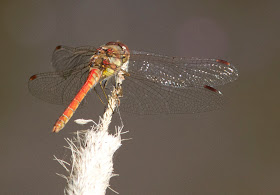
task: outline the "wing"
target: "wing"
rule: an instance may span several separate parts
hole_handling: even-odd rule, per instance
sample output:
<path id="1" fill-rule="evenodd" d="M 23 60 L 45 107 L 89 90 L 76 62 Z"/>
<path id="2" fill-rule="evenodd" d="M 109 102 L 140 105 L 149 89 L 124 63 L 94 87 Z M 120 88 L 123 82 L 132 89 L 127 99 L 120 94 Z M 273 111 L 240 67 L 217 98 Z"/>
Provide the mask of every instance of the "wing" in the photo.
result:
<path id="1" fill-rule="evenodd" d="M 89 68 L 89 64 L 91 56 L 95 53 L 95 48 L 88 46 L 79 47 L 75 48 L 66 46 L 57 46 L 53 53 L 52 60 L 52 64 L 56 71 L 55 72 L 43 73 L 34 75 L 30 77 L 28 85 L 30 93 L 38 98 L 50 103 L 57 104 L 68 104 L 73 99 L 87 79 Z"/>
<path id="2" fill-rule="evenodd" d="M 222 107 L 224 103 L 224 99 L 222 93 L 212 87 L 213 86 L 223 85 L 233 81 L 238 77 L 238 73 L 235 67 L 223 60 L 207 59 L 193 59 L 170 57 L 142 52 L 133 51 L 130 60 L 128 69 L 129 75 L 123 83 L 123 97 L 121 100 L 121 104 L 120 109 L 126 112 L 145 114 L 172 113 L 192 113 L 203 112 L 218 109 Z"/>
<path id="3" fill-rule="evenodd" d="M 209 86 L 201 87 L 191 87 L 177 88 L 159 84 L 150 80 L 137 77 L 131 74 L 131 76 L 127 77 L 122 86 L 123 90 L 123 96 L 121 99 L 121 103 L 120 110 L 130 113 L 144 114 L 157 114 L 164 113 L 168 114 L 175 113 L 193 113 L 204 112 L 218 109 L 222 107 L 224 103 L 224 99 L 222 93 Z"/>
<path id="4" fill-rule="evenodd" d="M 59 72 L 71 69 L 77 69 L 82 68 L 89 63 L 90 59 L 95 52 L 95 48 L 90 46 L 86 46 L 80 47 L 75 48 L 66 46 L 57 46 L 54 51 L 52 57 L 52 65 L 58 73 Z"/>
<path id="5" fill-rule="evenodd" d="M 28 84 L 29 90 L 32 95 L 40 99 L 53 104 L 59 104 L 66 105 L 70 103 L 81 88 L 85 82 L 88 76 L 88 72 L 89 68 L 85 67 L 80 70 L 72 70 L 60 72 L 53 72 L 37 74 L 30 77 Z M 68 75 L 63 77 L 62 75 Z M 70 75 L 69 71 L 72 73 Z"/>
<path id="6" fill-rule="evenodd" d="M 144 52 L 133 51 L 129 62 L 129 66 L 128 73 L 133 72 L 133 74 L 142 75 L 142 77 L 162 85 L 184 88 L 185 87 L 202 87 L 206 85 L 211 86 L 216 86 L 223 85 L 227 83 L 231 82 L 237 79 L 238 75 L 237 69 L 224 60 L 210 59 L 187 58 L 171 57 L 155 54 Z"/>

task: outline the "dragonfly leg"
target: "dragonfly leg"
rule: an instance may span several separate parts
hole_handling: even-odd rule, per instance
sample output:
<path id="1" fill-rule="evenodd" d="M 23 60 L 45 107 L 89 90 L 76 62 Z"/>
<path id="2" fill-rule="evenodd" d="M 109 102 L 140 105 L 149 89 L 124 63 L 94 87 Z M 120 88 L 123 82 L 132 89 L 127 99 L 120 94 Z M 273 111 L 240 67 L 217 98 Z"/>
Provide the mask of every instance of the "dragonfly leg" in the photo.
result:
<path id="1" fill-rule="evenodd" d="M 105 88 L 107 84 L 107 81 L 104 82 L 106 83 L 101 83 L 104 81 L 102 81 L 99 83 L 105 97 L 107 101 L 108 105 L 109 108 L 110 106 L 110 110 L 111 108 L 114 113 L 114 110 L 113 110 L 111 105 L 110 105 L 108 97 L 105 91 Z"/>
<path id="2" fill-rule="evenodd" d="M 121 69 L 121 70 L 123 74 L 123 75 L 127 76 L 131 76 L 130 75 L 127 71 Z"/>
<path id="3" fill-rule="evenodd" d="M 103 82 L 105 81 L 102 81 L 99 83 L 103 93 L 107 101 L 108 101 L 108 97 L 105 91 L 106 85 L 107 85 L 107 81 Z"/>
<path id="4" fill-rule="evenodd" d="M 95 87 L 93 90 L 94 90 L 102 104 L 105 105 L 105 104 L 100 96 L 97 91 Z"/>

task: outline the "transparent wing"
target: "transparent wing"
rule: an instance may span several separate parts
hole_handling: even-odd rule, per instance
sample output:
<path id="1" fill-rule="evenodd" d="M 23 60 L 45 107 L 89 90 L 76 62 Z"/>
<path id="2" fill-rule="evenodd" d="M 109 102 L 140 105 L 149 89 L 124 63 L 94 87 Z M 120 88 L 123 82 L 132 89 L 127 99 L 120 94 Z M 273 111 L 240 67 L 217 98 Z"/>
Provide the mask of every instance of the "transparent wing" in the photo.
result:
<path id="1" fill-rule="evenodd" d="M 129 76 L 127 76 L 123 84 L 123 96 L 120 109 L 127 112 L 143 114 L 172 113 L 192 113 L 203 112 L 218 109 L 223 105 L 224 101 L 222 93 L 211 87 L 221 85 L 234 81 L 238 77 L 238 73 L 235 67 L 223 60 L 207 59 L 200 59 L 194 58 L 190 59 L 164 56 L 145 52 L 132 51 L 128 69 Z"/>
<path id="2" fill-rule="evenodd" d="M 121 99 L 121 103 L 120 110 L 131 113 L 145 114 L 174 113 L 193 113 L 204 112 L 221 108 L 224 103 L 223 95 L 218 91 L 213 88 L 209 87 L 191 87 L 177 88 L 159 84 L 150 80 L 137 77 L 135 74 L 131 74 L 131 76 L 127 77 L 122 86 L 123 90 L 123 96 Z"/>
<path id="3" fill-rule="evenodd" d="M 128 72 L 132 72 L 140 77 L 145 78 L 156 83 L 167 86 L 179 88 L 190 87 L 202 87 L 205 85 L 212 86 L 216 86 L 223 85 L 227 83 L 231 82 L 237 79 L 238 75 L 237 69 L 234 66 L 223 60 L 209 59 L 187 58 L 171 57 L 155 54 L 144 52 L 133 51 L 129 63 L 129 67 Z"/>
<path id="4" fill-rule="evenodd" d="M 85 82 L 88 76 L 89 67 L 85 67 L 81 69 L 74 69 L 66 70 L 62 72 L 53 72 L 37 74 L 30 77 L 28 84 L 29 90 L 32 95 L 47 102 L 54 104 L 61 104 L 65 105 L 69 104 L 81 88 Z"/>
<path id="5" fill-rule="evenodd" d="M 56 72 L 43 73 L 31 76 L 28 84 L 31 94 L 47 102 L 55 104 L 68 104 L 73 99 L 87 79 L 89 68 L 89 64 L 91 56 L 95 54 L 95 48 L 88 46 L 79 47 L 75 48 L 66 46 L 57 46 L 53 53 L 52 60 L 52 64 Z"/>
<path id="6" fill-rule="evenodd" d="M 75 48 L 66 46 L 57 46 L 54 51 L 52 57 L 52 65 L 55 69 L 55 70 L 59 72 L 72 69 L 72 70 L 82 68 L 89 63 L 90 59 L 95 52 L 95 48 L 90 46 L 84 46 Z"/>

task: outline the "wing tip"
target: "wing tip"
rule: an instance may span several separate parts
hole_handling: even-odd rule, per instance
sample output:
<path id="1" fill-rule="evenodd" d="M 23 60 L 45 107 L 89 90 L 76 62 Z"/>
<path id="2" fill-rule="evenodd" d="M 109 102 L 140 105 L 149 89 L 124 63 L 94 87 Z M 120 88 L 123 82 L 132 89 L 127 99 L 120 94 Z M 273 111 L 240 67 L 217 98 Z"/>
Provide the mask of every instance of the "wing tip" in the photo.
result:
<path id="1" fill-rule="evenodd" d="M 37 77 L 36 73 L 35 75 L 32 75 L 29 79 L 29 81 L 35 80 Z"/>
<path id="2" fill-rule="evenodd" d="M 55 50 L 58 50 L 62 48 L 62 47 L 63 46 L 59 45 L 55 47 Z"/>
<path id="3" fill-rule="evenodd" d="M 220 59 L 217 59 L 216 62 L 224 64 L 230 66 L 230 63 L 228 61 Z"/>
<path id="4" fill-rule="evenodd" d="M 222 94 L 220 91 L 210 86 L 206 85 L 204 85 L 204 88 L 213 92 L 220 94 Z"/>

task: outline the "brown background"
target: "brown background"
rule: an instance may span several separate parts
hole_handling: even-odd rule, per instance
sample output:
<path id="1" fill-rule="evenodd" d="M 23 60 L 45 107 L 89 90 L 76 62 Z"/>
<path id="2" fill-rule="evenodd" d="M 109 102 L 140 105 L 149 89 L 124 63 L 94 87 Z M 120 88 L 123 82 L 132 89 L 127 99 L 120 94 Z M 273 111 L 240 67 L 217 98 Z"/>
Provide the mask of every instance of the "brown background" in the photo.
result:
<path id="1" fill-rule="evenodd" d="M 109 41 L 121 40 L 132 49 L 157 52 L 174 56 L 188 56 L 222 58 L 234 63 L 240 72 L 239 80 L 221 89 L 229 101 L 222 110 L 194 115 L 147 116 L 141 117 L 124 115 L 125 129 L 130 131 L 123 138 L 134 138 L 124 143 L 115 156 L 115 170 L 120 176 L 112 179 L 110 183 L 113 189 L 123 194 L 273 194 L 280 194 L 280 128 L 276 122 L 279 117 L 279 53 L 280 49 L 279 32 L 279 1 L 259 1 L 189 0 L 136 1 L 114 0 L 101 1 L 85 0 L 81 1 L 67 0 L 54 1 L 26 0 L 24 1 L 1 1 L 0 12 L 1 36 L 1 127 L 0 144 L 1 158 L 0 165 L 1 181 L 0 194 L 62 194 L 66 181 L 54 173 L 66 173 L 61 166 L 53 159 L 53 155 L 69 161 L 69 152 L 63 147 L 66 143 L 63 138 L 72 136 L 70 132 L 86 128 L 74 124 L 73 119 L 59 135 L 50 133 L 53 124 L 64 108 L 43 102 L 30 95 L 27 88 L 28 78 L 33 74 L 52 70 L 49 62 L 55 46 L 61 44 L 72 46 L 90 45 L 98 46 Z M 87 107 L 76 112 L 73 118 L 91 118 L 97 121 L 97 116 L 102 113 L 102 105 L 99 110 L 90 102 Z M 115 194 L 108 189 L 106 194 Z"/>

